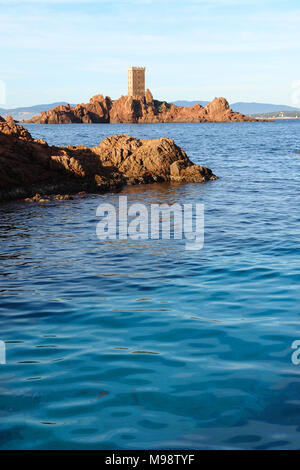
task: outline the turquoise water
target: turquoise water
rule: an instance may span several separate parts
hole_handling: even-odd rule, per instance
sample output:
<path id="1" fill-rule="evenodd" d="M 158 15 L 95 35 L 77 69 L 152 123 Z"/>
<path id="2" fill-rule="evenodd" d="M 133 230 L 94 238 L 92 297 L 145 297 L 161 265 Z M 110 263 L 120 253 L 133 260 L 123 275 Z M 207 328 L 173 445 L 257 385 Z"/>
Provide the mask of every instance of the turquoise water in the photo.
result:
<path id="1" fill-rule="evenodd" d="M 300 449 L 300 367 L 291 363 L 292 342 L 300 338 L 300 258 L 299 254 L 300 150 L 300 119 L 268 123 L 125 125 L 65 125 L 55 126 L 27 125 L 33 136 L 46 139 L 51 144 L 77 144 L 96 145 L 105 136 L 123 132 L 140 137 L 172 136 L 194 161 L 210 167 L 221 179 L 203 185 L 191 184 L 175 186 L 164 184 L 126 188 L 121 192 L 130 202 L 159 203 L 203 203 L 205 207 L 205 245 L 201 251 L 185 251 L 183 240 L 117 241 L 99 241 L 96 236 L 96 208 L 100 202 L 118 203 L 118 193 L 41 205 L 13 203 L 1 204 L 0 241 L 1 264 L 0 279 L 0 339 L 6 342 L 7 364 L 0 366 L 0 448 L 9 449 Z"/>

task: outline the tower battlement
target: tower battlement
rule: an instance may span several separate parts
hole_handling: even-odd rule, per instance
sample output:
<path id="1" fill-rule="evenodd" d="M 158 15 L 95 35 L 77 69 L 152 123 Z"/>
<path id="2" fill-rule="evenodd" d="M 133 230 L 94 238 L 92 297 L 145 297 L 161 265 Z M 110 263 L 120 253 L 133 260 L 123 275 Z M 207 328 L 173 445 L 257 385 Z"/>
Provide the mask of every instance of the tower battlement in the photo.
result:
<path id="1" fill-rule="evenodd" d="M 144 97 L 145 95 L 145 72 L 146 68 L 144 67 L 128 67 L 128 96 L 137 97 Z"/>

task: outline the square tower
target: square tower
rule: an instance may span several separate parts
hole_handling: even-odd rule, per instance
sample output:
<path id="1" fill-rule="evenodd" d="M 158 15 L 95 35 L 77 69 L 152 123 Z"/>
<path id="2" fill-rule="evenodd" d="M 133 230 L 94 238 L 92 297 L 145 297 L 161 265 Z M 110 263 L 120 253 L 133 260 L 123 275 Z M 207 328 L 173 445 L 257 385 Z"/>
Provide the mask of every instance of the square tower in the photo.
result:
<path id="1" fill-rule="evenodd" d="M 129 67 L 128 70 L 128 96 L 137 97 L 144 97 L 145 95 L 145 67 Z"/>

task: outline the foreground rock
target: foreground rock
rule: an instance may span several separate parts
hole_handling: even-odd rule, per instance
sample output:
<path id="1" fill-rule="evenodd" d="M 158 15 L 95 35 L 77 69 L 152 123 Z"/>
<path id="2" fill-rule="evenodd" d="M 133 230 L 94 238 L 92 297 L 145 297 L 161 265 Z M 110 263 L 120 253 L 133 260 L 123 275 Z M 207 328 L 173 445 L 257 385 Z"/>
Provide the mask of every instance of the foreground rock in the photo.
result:
<path id="1" fill-rule="evenodd" d="M 189 107 L 183 107 L 154 100 L 150 90 L 147 90 L 144 98 L 136 98 L 128 96 L 121 96 L 118 100 L 113 101 L 108 97 L 104 98 L 103 95 L 97 95 L 92 98 L 88 104 L 80 104 L 73 107 L 69 105 L 65 106 L 61 105 L 51 109 L 47 112 L 42 112 L 39 116 L 35 116 L 31 119 L 23 122 L 45 124 L 78 123 L 139 123 L 204 122 L 221 122 L 244 121 L 257 121 L 257 120 L 233 111 L 232 110 L 225 98 L 216 98 L 204 108 L 199 104 Z"/>
<path id="2" fill-rule="evenodd" d="M 29 132 L 20 125 L 16 125 L 11 117 L 7 117 L 6 121 L 0 118 L 0 201 L 15 199 L 29 199 L 33 202 L 49 202 L 44 196 L 50 194 L 57 195 L 56 200 L 65 199 L 63 195 L 81 192 L 101 192 L 120 189 L 124 184 L 134 184 L 158 182 L 203 182 L 217 179 L 210 169 L 192 163 L 182 149 L 175 144 L 173 140 L 165 137 L 158 139 L 138 139 L 125 135 L 117 135 L 103 139 L 99 145 L 94 147 L 74 146 L 62 147 L 50 146 L 42 140 L 34 140 Z"/>

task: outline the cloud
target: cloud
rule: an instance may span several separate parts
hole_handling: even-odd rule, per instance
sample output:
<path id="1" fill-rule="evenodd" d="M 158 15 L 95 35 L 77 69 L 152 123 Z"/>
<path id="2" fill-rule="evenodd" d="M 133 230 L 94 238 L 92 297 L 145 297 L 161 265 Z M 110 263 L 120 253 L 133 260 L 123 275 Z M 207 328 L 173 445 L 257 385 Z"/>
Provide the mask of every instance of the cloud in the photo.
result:
<path id="1" fill-rule="evenodd" d="M 25 91 L 33 96 L 32 103 L 43 99 L 34 97 L 36 92 L 53 94 L 53 102 L 57 99 L 59 89 L 73 102 L 82 100 L 85 90 L 93 89 L 117 95 L 126 88 L 126 67 L 131 63 L 148 67 L 148 85 L 161 92 L 161 97 L 168 94 L 169 83 L 180 98 L 182 83 L 187 83 L 184 94 L 191 96 L 211 84 L 216 90 L 227 86 L 234 90 L 254 90 L 255 77 L 266 75 L 257 86 L 266 92 L 270 80 L 276 84 L 280 94 L 282 82 L 300 78 L 299 62 L 297 58 L 300 41 L 300 7 L 292 2 L 283 5 L 276 0 L 195 0 L 77 0 L 0 0 L 0 16 L 1 20 L 0 37 L 1 44 L 5 44 L 1 51 L 1 76 L 9 85 L 9 97 L 14 93 L 22 100 Z M 69 86 L 73 94 L 67 95 L 65 91 Z"/>
<path id="2" fill-rule="evenodd" d="M 83 4 L 81 5 L 90 4 L 104 3 L 111 4 L 135 4 L 137 5 L 144 4 L 144 5 L 157 3 L 158 4 L 168 3 L 174 5 L 180 5 L 182 2 L 182 0 L 0 0 L 0 4 L 4 4 L 8 5 L 15 4 L 38 4 L 43 5 L 72 4 Z M 185 5 L 189 4 L 198 6 L 201 5 L 208 5 L 213 7 L 220 6 L 235 6 L 241 4 L 241 0 L 185 0 Z M 274 4 L 281 2 L 278 0 L 243 0 L 243 6 L 251 5 Z"/>
<path id="3" fill-rule="evenodd" d="M 155 32 L 151 20 L 134 27 L 128 27 L 126 19 L 106 12 L 94 15 L 84 12 L 68 12 L 67 15 L 48 11 L 46 16 L 43 12 L 33 10 L 16 17 L 8 13 L 2 14 L 1 35 L 8 51 L 14 51 L 19 56 L 21 51 L 25 51 L 27 56 L 31 53 L 32 58 L 39 52 L 48 53 L 47 59 L 50 63 L 66 58 L 66 54 L 81 62 L 94 55 L 94 61 L 112 54 L 126 56 L 133 54 L 143 54 L 147 58 L 155 56 L 168 59 L 168 55 L 179 56 L 185 59 L 194 55 L 222 54 L 257 53 L 259 58 L 262 53 L 267 53 L 299 50 L 300 35 L 298 27 L 293 30 L 292 25 L 298 25 L 295 19 L 300 17 L 299 11 L 289 17 L 291 23 L 284 22 L 285 28 L 280 21 L 271 31 L 265 27 L 265 23 L 258 29 L 258 21 L 251 22 L 232 32 L 230 23 L 225 24 L 222 28 L 214 27 L 218 19 L 214 18 L 214 24 L 203 22 L 200 28 L 198 22 L 183 26 L 166 29 L 159 25 L 165 25 L 165 18 L 157 18 Z M 138 23 L 139 13 L 130 11 L 131 25 Z M 84 53 L 79 58 L 78 53 Z M 176 25 L 180 24 L 179 18 Z M 2 59 L 6 58 L 4 53 Z"/>

